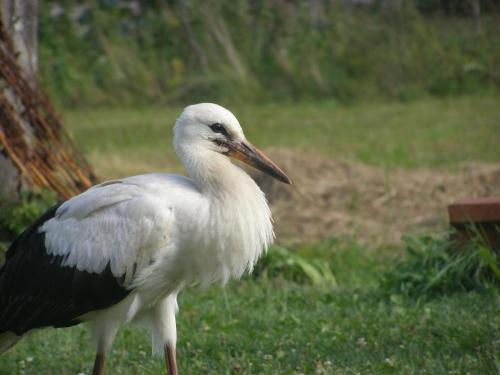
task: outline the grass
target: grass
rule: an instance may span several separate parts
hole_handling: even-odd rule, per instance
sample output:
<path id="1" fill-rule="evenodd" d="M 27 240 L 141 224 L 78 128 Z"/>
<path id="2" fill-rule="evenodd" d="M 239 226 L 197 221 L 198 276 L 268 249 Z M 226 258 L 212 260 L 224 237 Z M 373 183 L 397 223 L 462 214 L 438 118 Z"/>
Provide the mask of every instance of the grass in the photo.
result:
<path id="1" fill-rule="evenodd" d="M 348 374 L 364 373 L 385 374 L 496 374 L 499 369 L 495 357 L 499 326 L 498 295 L 471 293 L 451 296 L 421 304 L 395 298 L 388 302 L 383 302 L 372 296 L 369 291 L 352 292 L 325 290 L 267 281 L 247 282 L 234 284 L 225 292 L 219 288 L 213 288 L 208 292 L 185 292 L 180 298 L 178 357 L 181 371 L 186 374 Z M 81 327 L 64 330 L 47 330 L 35 333 L 12 351 L 0 358 L 0 367 L 4 373 L 45 373 L 70 374 L 89 373 L 93 362 L 93 346 L 87 330 Z M 127 328 L 121 331 L 108 356 L 107 368 L 110 374 L 164 374 L 162 359 L 151 357 L 148 336 L 139 329 Z"/>
<path id="2" fill-rule="evenodd" d="M 497 348 L 500 322 L 498 290 L 493 288 L 452 294 L 424 300 L 417 300 L 401 294 L 385 295 L 377 286 L 378 274 L 394 267 L 395 259 L 385 253 L 376 257 L 353 243 L 348 245 L 334 242 L 297 250 L 304 256 L 328 258 L 337 277 L 337 286 L 300 285 L 280 278 L 246 278 L 239 282 L 232 282 L 226 289 L 216 286 L 207 290 L 189 289 L 180 294 L 178 358 L 181 371 L 186 374 L 466 374 L 497 374 L 500 368 Z M 93 360 L 93 343 L 85 326 L 62 330 L 48 329 L 34 333 L 0 359 L 1 373 L 24 374 L 66 374 L 89 373 Z M 142 329 L 127 327 L 120 332 L 107 360 L 107 369 L 114 374 L 157 374 L 163 371 L 163 360 L 151 356 L 148 336 Z"/>
<path id="3" fill-rule="evenodd" d="M 40 4 L 40 59 L 39 74 L 43 85 L 55 102 L 75 108 L 96 106 L 178 103 L 186 101 L 199 101 L 208 95 L 216 101 L 233 100 L 258 103 L 273 101 L 335 98 L 344 102 L 350 102 L 380 97 L 387 99 L 406 100 L 429 95 L 442 96 L 498 92 L 500 87 L 497 46 L 499 42 L 496 13 L 482 5 L 480 18 L 438 13 L 431 16 L 417 11 L 415 1 L 408 1 L 393 8 L 375 5 L 346 6 L 337 2 L 322 2 L 315 11 L 305 2 L 205 1 L 196 0 L 184 6 L 174 2 L 147 2 L 134 11 L 117 3 L 86 2 L 87 7 L 76 7 L 74 1 L 65 2 L 57 10 L 48 2 Z M 435 0 L 422 2 L 438 4 Z"/>
<path id="4" fill-rule="evenodd" d="M 447 295 L 462 291 L 481 290 L 487 285 L 500 285 L 500 273 L 498 255 L 492 251 L 486 241 L 481 239 L 479 232 L 474 239 L 464 243 L 456 238 L 458 234 L 451 232 L 439 235 L 431 236 L 409 237 L 405 239 L 406 247 L 405 257 L 390 271 L 385 274 L 381 288 L 387 293 L 395 293 L 420 298 L 430 298 L 441 295 Z"/>
<path id="5" fill-rule="evenodd" d="M 349 159 L 389 168 L 402 167 L 406 168 L 425 167 L 454 168 L 460 163 L 473 160 L 482 161 L 499 161 L 498 145 L 500 108 L 498 96 L 471 96 L 458 98 L 438 99 L 430 98 L 408 103 L 367 103 L 355 106 L 339 105 L 331 101 L 312 103 L 254 106 L 228 105 L 237 116 L 245 130 L 248 139 L 260 147 L 285 147 L 322 153 L 336 158 Z M 171 147 L 172 127 L 182 108 L 167 108 L 87 110 L 66 112 L 65 118 L 74 138 L 83 149 L 100 175 L 109 178 L 155 170 L 180 170 L 179 165 Z"/>
<path id="6" fill-rule="evenodd" d="M 276 286 L 268 282 L 253 283 L 247 282 L 227 289 L 228 303 L 226 307 L 223 290 L 216 288 L 207 293 L 186 293 L 181 296 L 181 312 L 178 319 L 180 339 L 178 345 L 179 366 L 183 373 L 190 374 L 347 374 L 364 373 L 387 374 L 461 374 L 465 373 L 496 374 L 499 369 L 495 357 L 495 341 L 498 337 L 498 296 L 475 294 L 456 295 L 419 305 L 403 300 L 382 303 L 366 293 L 336 292 L 282 285 Z M 91 338 L 85 329 L 78 327 L 63 331 L 49 330 L 36 333 L 11 352 L 0 359 L 0 367 L 6 373 L 25 373 L 66 374 L 89 373 L 94 355 Z M 108 358 L 107 367 L 112 374 L 162 374 L 163 362 L 150 356 L 150 345 L 146 334 L 140 330 L 127 328 L 120 333 Z"/>

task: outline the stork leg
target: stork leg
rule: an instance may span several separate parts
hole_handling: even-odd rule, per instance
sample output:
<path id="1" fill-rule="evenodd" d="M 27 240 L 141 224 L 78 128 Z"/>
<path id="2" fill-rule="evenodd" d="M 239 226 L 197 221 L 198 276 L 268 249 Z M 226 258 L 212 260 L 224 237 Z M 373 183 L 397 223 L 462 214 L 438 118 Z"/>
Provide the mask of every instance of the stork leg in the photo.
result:
<path id="1" fill-rule="evenodd" d="M 167 368 L 167 374 L 170 375 L 178 375 L 177 369 L 176 358 L 176 353 L 175 348 L 173 348 L 167 344 L 166 344 L 164 349 L 165 351 L 165 360 Z"/>
<path id="2" fill-rule="evenodd" d="M 159 354 L 163 353 L 168 375 L 178 375 L 176 360 L 176 345 L 177 333 L 175 320 L 175 316 L 177 308 L 177 299 L 176 301 L 177 291 L 167 296 L 162 300 L 159 301 L 149 312 L 148 317 L 150 325 L 154 350 Z"/>
<path id="3" fill-rule="evenodd" d="M 92 375 L 103 375 L 104 373 L 104 369 L 105 355 L 103 352 L 99 352 L 99 350 L 96 355 L 93 370 Z"/>
<path id="4" fill-rule="evenodd" d="M 97 348 L 95 360 L 92 375 L 104 375 L 105 354 L 111 345 L 119 327 L 120 321 L 115 318 L 116 314 L 115 309 L 111 308 L 101 313 L 96 315 L 92 322 L 92 329 L 97 339 Z"/>
<path id="5" fill-rule="evenodd" d="M 164 347 L 164 352 L 165 360 L 167 368 L 167 374 L 170 375 L 178 375 L 177 369 L 176 358 L 176 353 L 175 348 L 170 346 L 171 345 L 166 344 Z"/>

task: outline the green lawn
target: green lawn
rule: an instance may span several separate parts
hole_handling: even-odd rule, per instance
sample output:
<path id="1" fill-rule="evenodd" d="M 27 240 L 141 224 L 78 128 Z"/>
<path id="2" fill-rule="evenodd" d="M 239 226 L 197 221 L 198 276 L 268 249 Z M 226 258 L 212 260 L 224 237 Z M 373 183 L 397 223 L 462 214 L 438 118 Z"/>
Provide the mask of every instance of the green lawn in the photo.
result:
<path id="1" fill-rule="evenodd" d="M 412 297 L 389 293 L 381 288 L 381 276 L 387 271 L 398 272 L 396 266 L 403 252 L 382 248 L 376 255 L 353 242 L 327 241 L 314 246 L 297 248 L 295 252 L 309 259 L 320 259 L 328 261 L 335 275 L 336 284 L 311 285 L 307 283 L 297 284 L 282 276 L 270 278 L 261 272 L 260 277 L 246 277 L 240 281 L 233 281 L 225 289 L 217 285 L 205 290 L 193 288 L 184 291 L 179 295 L 178 334 L 178 357 L 181 374 L 466 374 L 498 374 L 500 367 L 498 344 L 500 332 L 500 296 L 497 288 L 491 285 L 466 292 L 457 292 L 461 287 L 453 287 L 455 292 Z M 0 359 L 0 374 L 88 374 L 93 365 L 94 345 L 86 326 L 79 326 L 68 329 L 47 329 L 33 333 Z M 106 361 L 109 374 L 158 374 L 164 372 L 162 359 L 152 356 L 148 333 L 139 328 L 129 326 L 120 331 Z M 418 262 L 414 269 L 425 278 L 436 280 L 430 272 L 438 272 Z M 428 246 L 441 246 L 442 240 Z"/>
<path id="2" fill-rule="evenodd" d="M 271 104 L 263 106 L 229 106 L 239 119 L 249 139 L 259 147 L 287 147 L 324 153 L 336 158 L 351 159 L 374 165 L 389 167 L 438 167 L 453 168 L 460 162 L 473 160 L 488 161 L 500 161 L 499 141 L 500 137 L 500 96 L 476 96 L 470 97 L 439 99 L 431 98 L 413 102 L 376 103 L 360 104 L 351 107 L 340 106 L 333 102 L 290 104 Z M 65 119 L 77 143 L 81 146 L 102 177 L 115 177 L 155 170 L 170 170 L 179 168 L 171 146 L 173 125 L 182 108 L 169 108 L 160 109 L 106 109 L 65 113 Z"/>
<path id="3" fill-rule="evenodd" d="M 181 374 L 352 374 L 363 373 L 386 374 L 497 374 L 500 369 L 497 348 L 499 321 L 498 296 L 471 293 L 455 295 L 419 305 L 412 301 L 400 300 L 385 302 L 371 296 L 369 291 L 322 290 L 285 284 L 277 285 L 271 282 L 245 282 L 227 289 L 227 305 L 223 289 L 215 288 L 206 293 L 183 293 L 180 298 L 178 358 Z M 0 358 L 1 374 L 18 374 L 23 369 L 28 374 L 68 374 L 89 373 L 93 362 L 93 343 L 86 329 L 79 327 L 65 330 L 48 330 L 36 333 L 8 354 Z M 121 331 L 108 357 L 107 368 L 110 374 L 162 374 L 163 360 L 152 357 L 147 333 L 139 329 L 128 328 Z"/>
<path id="4" fill-rule="evenodd" d="M 224 289 L 216 285 L 207 290 L 191 289 L 182 292 L 179 299 L 178 329 L 179 333 L 178 352 L 181 374 L 467 374 L 497 374 L 500 368 L 497 345 L 500 331 L 499 296 L 495 288 L 480 292 L 456 293 L 431 299 L 417 300 L 396 295 L 385 295 L 377 286 L 378 274 L 392 267 L 394 259 L 384 255 L 374 256 L 357 247 L 336 249 L 335 253 L 328 256 L 338 280 L 338 287 L 301 285 L 283 279 L 251 278 L 232 283 Z M 1 374 L 68 374 L 89 373 L 93 363 L 94 347 L 87 328 L 77 327 L 63 330 L 48 329 L 34 333 L 0 359 Z M 121 331 L 109 354 L 107 366 L 109 374 L 158 374 L 163 372 L 163 360 L 152 357 L 148 334 L 139 328 L 128 328 Z"/>

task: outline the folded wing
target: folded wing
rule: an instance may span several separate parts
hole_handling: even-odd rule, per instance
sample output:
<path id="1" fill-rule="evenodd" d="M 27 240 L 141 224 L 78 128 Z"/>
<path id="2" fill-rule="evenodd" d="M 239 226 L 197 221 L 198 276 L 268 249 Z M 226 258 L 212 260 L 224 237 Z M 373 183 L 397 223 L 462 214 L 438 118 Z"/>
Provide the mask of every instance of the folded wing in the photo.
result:
<path id="1" fill-rule="evenodd" d="M 67 326 L 79 323 L 78 317 L 90 311 L 106 308 L 120 301 L 130 293 L 130 286 L 134 276 L 150 263 L 167 248 L 171 239 L 169 233 L 174 221 L 173 211 L 166 201 L 150 193 L 142 185 L 120 181 L 113 181 L 96 186 L 58 206 L 51 208 L 12 243 L 6 255 L 6 262 L 0 271 L 0 333 L 10 331 L 20 334 L 34 328 L 46 326 Z"/>

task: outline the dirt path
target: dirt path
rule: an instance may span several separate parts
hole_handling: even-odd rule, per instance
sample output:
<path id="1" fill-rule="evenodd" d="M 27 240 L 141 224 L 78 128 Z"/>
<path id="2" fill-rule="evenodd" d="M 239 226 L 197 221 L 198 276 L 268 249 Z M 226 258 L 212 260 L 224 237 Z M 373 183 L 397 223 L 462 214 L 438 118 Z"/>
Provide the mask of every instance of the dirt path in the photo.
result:
<path id="1" fill-rule="evenodd" d="M 271 202 L 279 241 L 286 243 L 306 243 L 315 242 L 322 238 L 335 237 L 354 236 L 358 241 L 375 246 L 382 244 L 398 244 L 403 234 L 442 229 L 447 225 L 447 205 L 457 199 L 465 197 L 500 195 L 500 163 L 469 163 L 461 166 L 457 172 L 428 169 L 406 170 L 386 170 L 352 162 L 334 160 L 320 155 L 277 149 L 268 152 L 273 159 L 288 172 L 294 183 L 294 188 L 288 187 L 260 174 L 254 176 L 263 188 Z"/>

